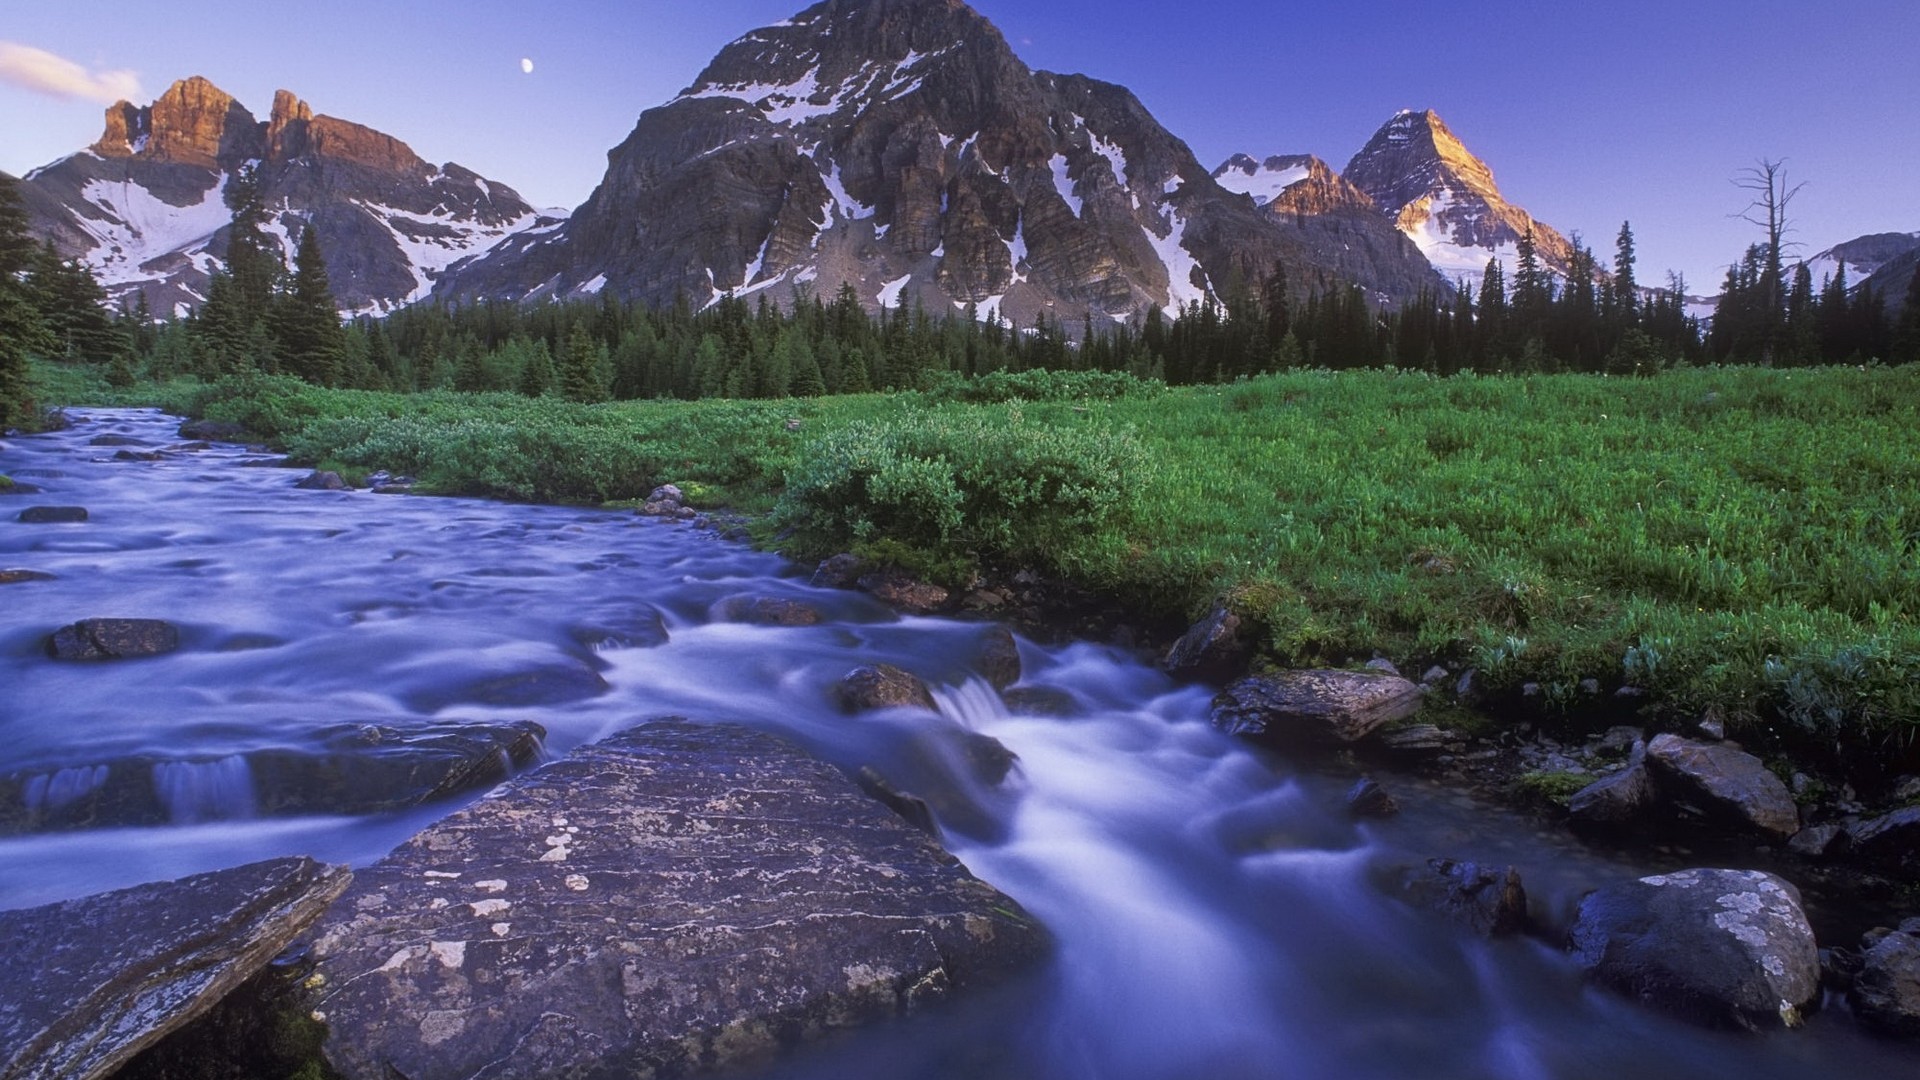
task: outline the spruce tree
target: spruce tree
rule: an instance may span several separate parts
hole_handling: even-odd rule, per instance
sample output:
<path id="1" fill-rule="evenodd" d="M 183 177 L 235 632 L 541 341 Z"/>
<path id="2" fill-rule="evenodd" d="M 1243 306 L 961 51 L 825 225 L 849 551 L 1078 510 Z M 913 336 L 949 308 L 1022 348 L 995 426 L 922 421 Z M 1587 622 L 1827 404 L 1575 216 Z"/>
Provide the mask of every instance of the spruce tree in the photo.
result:
<path id="1" fill-rule="evenodd" d="M 537 398 L 545 395 L 551 390 L 555 379 L 555 372 L 550 350 L 545 339 L 533 341 L 527 351 L 528 355 L 520 376 L 518 390 L 524 397 Z"/>
<path id="2" fill-rule="evenodd" d="M 0 173 L 0 429 L 31 426 L 38 418 L 29 373 L 28 355 L 50 351 L 53 344 L 36 306 L 32 303 L 22 278 L 33 262 L 37 249 L 27 231 L 27 219 L 12 178 Z"/>
<path id="3" fill-rule="evenodd" d="M 583 321 L 575 324 L 567 338 L 560 371 L 560 388 L 563 396 L 575 402 L 592 403 L 606 400 L 607 390 L 600 374 L 600 347 L 588 326 Z"/>
<path id="4" fill-rule="evenodd" d="M 1900 314 L 1894 328 L 1892 350 L 1889 358 L 1892 363 L 1920 363 L 1920 267 L 1916 267 L 1910 278 Z"/>
<path id="5" fill-rule="evenodd" d="M 315 229 L 310 224 L 303 232 L 296 252 L 295 267 L 289 289 L 275 301 L 273 327 L 278 343 L 278 355 L 287 371 L 319 386 L 342 386 L 346 357 L 346 340 Z"/>
<path id="6" fill-rule="evenodd" d="M 1622 328 L 1638 326 L 1638 289 L 1634 274 L 1636 260 L 1634 239 L 1629 222 L 1624 222 L 1616 240 L 1616 251 L 1610 288 L 1611 305 L 1615 319 Z"/>

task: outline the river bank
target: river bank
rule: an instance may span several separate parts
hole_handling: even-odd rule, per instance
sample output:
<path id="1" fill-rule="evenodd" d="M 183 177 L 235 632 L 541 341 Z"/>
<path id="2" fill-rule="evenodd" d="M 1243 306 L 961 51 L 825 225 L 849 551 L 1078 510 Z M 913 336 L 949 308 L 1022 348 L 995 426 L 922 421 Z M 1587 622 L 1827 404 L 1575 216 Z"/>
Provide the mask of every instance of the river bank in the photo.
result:
<path id="1" fill-rule="evenodd" d="M 1209 687 L 1175 681 L 1126 650 L 1085 641 L 1019 640 L 1022 679 L 1002 696 L 964 692 L 987 626 L 896 614 L 863 593 L 811 587 L 806 568 L 633 513 L 295 489 L 302 472 L 244 467 L 244 449 L 172 450 L 174 426 L 157 417 L 123 433 L 92 421 L 60 436 L 9 444 L 6 468 L 93 512 L 87 523 L 10 528 L 11 557 L 56 575 L 20 593 L 7 677 L 33 714 L 13 716 L 6 733 L 14 764 L 45 772 L 96 768 L 110 750 L 210 765 L 271 750 L 345 717 L 408 729 L 455 718 L 539 719 L 556 754 L 646 714 L 743 719 L 787 733 L 850 771 L 875 763 L 936 805 L 949 848 L 1062 936 L 1060 962 L 1045 979 L 970 1008 L 822 1050 L 782 1068 L 869 1071 L 905 1059 L 897 1075 L 962 1076 L 937 1047 L 997 1045 L 985 1075 L 1173 1076 L 1192 1064 L 1196 1046 L 1217 1046 L 1230 1075 L 1265 1076 L 1280 1059 L 1304 1076 L 1589 1076 L 1625 1068 L 1716 1076 L 1790 1076 L 1825 1067 L 1883 1069 L 1903 1051 L 1855 1035 L 1838 996 L 1801 1031 L 1750 1042 L 1675 1025 L 1624 1001 L 1590 995 L 1552 940 L 1588 890 L 1707 854 L 1609 855 L 1421 781 L 1381 777 L 1404 808 L 1397 818 L 1354 820 L 1344 806 L 1352 768 L 1254 752 L 1212 729 Z M 185 818 L 159 828 L 71 832 L 0 842 L 12 903 L 96 891 L 116 873 L 135 880 L 298 851 L 366 865 L 444 810 L 322 819 L 245 814 L 212 785 Z M 1520 868 L 1542 938 L 1478 944 L 1380 892 L 1376 876 L 1438 855 Z M 49 666 L 41 634 L 80 615 L 169 615 L 183 623 L 181 653 L 123 669 Z M 930 725 L 994 737 L 1019 757 L 1016 786 L 994 796 L 936 780 L 914 748 Z M 900 665 L 939 689 L 939 708 L 847 718 L 832 689 L 851 665 Z M 515 670 L 585 663 L 606 685 L 548 700 L 487 705 L 470 694 Z M 626 644 L 583 652 L 575 631 L 619 617 Z M 755 621 L 769 596 L 814 608 L 820 621 Z M 642 648 L 641 608 L 658 611 L 666 639 Z M 1331 1044 L 1311 1033 L 1337 1028 L 1354 1033 Z M 94 445 L 114 435 L 143 445 Z"/>

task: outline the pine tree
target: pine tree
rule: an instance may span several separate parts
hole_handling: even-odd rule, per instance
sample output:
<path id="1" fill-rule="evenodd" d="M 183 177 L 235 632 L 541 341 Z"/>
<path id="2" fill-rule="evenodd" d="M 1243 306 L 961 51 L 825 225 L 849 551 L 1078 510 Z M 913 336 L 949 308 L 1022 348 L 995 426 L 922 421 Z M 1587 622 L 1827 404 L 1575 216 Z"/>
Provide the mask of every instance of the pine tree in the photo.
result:
<path id="1" fill-rule="evenodd" d="M 276 368 L 273 335 L 257 333 L 267 319 L 277 282 L 285 270 L 278 247 L 264 231 L 267 213 L 256 167 L 244 166 L 230 176 L 223 194 L 232 215 L 227 231 L 224 268 L 214 273 L 196 321 L 200 366 L 204 374 L 217 375 L 253 368 L 270 371 Z"/>
<path id="2" fill-rule="evenodd" d="M 563 396 L 572 401 L 586 403 L 605 401 L 608 393 L 600 372 L 602 348 L 587 325 L 582 321 L 575 325 L 568 335 L 560 369 L 560 389 Z"/>
<path id="3" fill-rule="evenodd" d="M 45 325 L 56 341 L 55 351 L 60 358 L 71 361 L 108 362 L 126 343 L 108 313 L 106 294 L 89 269 L 77 260 L 61 259 L 49 239 L 37 251 L 27 279 L 27 289 Z"/>
<path id="4" fill-rule="evenodd" d="M 550 350 L 545 339 L 532 341 L 528 349 L 528 355 L 520 375 L 518 390 L 524 397 L 537 398 L 545 395 L 552 389 L 555 379 L 555 372 Z"/>
<path id="5" fill-rule="evenodd" d="M 31 427 L 38 419 L 29 373 L 28 355 L 50 351 L 54 344 L 21 278 L 34 262 L 36 248 L 27 230 L 27 219 L 12 178 L 0 173 L 0 432 L 10 427 Z"/>
<path id="6" fill-rule="evenodd" d="M 276 300 L 273 310 L 273 328 L 278 344 L 277 352 L 287 371 L 312 383 L 328 387 L 342 385 L 346 342 L 315 229 L 309 225 L 303 232 L 296 253 L 294 273 L 288 291 Z"/>
<path id="7" fill-rule="evenodd" d="M 1611 306 L 1615 321 L 1623 328 L 1638 325 L 1638 289 L 1634 274 L 1636 260 L 1634 239 L 1629 222 L 1624 222 L 1617 238 L 1612 280 L 1610 286 Z"/>
<path id="8" fill-rule="evenodd" d="M 1920 363 L 1920 267 L 1917 267 L 1910 277 L 1901 312 L 1894 327 L 1892 350 L 1889 358 L 1892 363 Z"/>

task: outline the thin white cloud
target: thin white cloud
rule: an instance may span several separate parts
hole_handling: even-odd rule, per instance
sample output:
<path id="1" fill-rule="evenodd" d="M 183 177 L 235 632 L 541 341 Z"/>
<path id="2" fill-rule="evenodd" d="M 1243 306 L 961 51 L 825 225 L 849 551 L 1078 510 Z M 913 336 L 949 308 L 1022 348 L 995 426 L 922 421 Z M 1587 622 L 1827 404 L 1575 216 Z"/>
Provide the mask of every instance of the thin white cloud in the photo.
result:
<path id="1" fill-rule="evenodd" d="M 39 48 L 7 41 L 0 41 L 0 81 L 31 91 L 59 98 L 89 100 L 108 105 L 120 100 L 136 100 L 140 93 L 138 75 L 130 70 L 90 72 L 80 64 Z"/>

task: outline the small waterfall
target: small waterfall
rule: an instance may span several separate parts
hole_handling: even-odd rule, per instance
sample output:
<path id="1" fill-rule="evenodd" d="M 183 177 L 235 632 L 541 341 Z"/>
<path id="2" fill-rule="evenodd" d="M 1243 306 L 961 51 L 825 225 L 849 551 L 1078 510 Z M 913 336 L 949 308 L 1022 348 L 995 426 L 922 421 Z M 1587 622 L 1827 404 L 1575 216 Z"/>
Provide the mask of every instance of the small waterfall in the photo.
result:
<path id="1" fill-rule="evenodd" d="M 928 688 L 940 712 L 964 728 L 977 732 L 994 722 L 1009 719 L 1011 714 L 994 688 L 983 678 L 972 676 L 961 686 L 935 686 Z"/>
<path id="2" fill-rule="evenodd" d="M 154 790 L 168 811 L 172 824 L 183 825 L 212 821 L 245 819 L 255 816 L 256 804 L 250 765 L 242 754 L 210 761 L 156 763 L 153 768 Z"/>
<path id="3" fill-rule="evenodd" d="M 107 781 L 109 770 L 107 765 L 98 765 L 63 768 L 53 773 L 34 776 L 28 779 L 23 786 L 23 801 L 29 813 L 59 810 L 99 789 Z"/>

